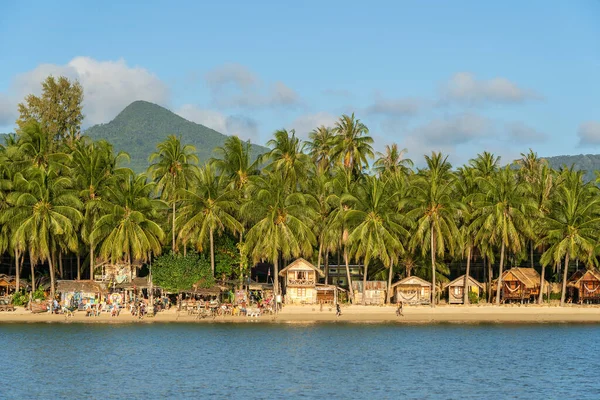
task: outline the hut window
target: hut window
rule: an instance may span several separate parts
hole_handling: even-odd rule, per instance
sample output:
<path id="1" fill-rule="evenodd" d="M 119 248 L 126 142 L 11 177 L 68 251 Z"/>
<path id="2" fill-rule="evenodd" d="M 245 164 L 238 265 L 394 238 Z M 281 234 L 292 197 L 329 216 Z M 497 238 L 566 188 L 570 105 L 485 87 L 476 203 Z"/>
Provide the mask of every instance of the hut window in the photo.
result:
<path id="1" fill-rule="evenodd" d="M 296 279 L 301 280 L 306 280 L 308 277 L 308 273 L 305 271 L 297 271 L 296 274 Z"/>
<path id="2" fill-rule="evenodd" d="M 298 287 L 297 292 L 298 297 L 305 297 L 306 295 L 306 288 L 299 288 Z"/>

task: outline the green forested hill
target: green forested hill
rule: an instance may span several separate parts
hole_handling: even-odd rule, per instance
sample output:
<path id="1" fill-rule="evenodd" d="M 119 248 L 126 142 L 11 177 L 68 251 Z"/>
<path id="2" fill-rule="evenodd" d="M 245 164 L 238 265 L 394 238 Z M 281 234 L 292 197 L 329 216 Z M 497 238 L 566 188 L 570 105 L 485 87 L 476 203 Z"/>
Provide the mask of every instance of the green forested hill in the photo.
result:
<path id="1" fill-rule="evenodd" d="M 203 163 L 211 157 L 214 148 L 222 145 L 227 136 L 205 126 L 191 122 L 158 105 L 144 101 L 136 101 L 125 108 L 115 119 L 108 123 L 92 126 L 86 130 L 85 134 L 94 139 L 105 139 L 114 145 L 115 151 L 125 151 L 131 155 L 131 162 L 129 166 L 137 172 L 144 172 L 148 166 L 148 158 L 156 149 L 156 145 L 165 139 L 170 134 L 180 136 L 184 144 L 191 144 L 195 146 L 201 163 Z M 252 145 L 252 155 L 256 156 L 267 151 L 263 146 Z"/>
<path id="2" fill-rule="evenodd" d="M 586 180 L 591 181 L 595 180 L 595 176 L 594 171 L 599 170 L 600 172 L 600 155 L 592 154 L 582 155 L 565 155 L 550 157 L 544 157 L 552 168 L 557 170 L 564 165 L 570 168 L 572 164 L 578 170 L 582 170 L 586 171 L 585 178 Z"/>

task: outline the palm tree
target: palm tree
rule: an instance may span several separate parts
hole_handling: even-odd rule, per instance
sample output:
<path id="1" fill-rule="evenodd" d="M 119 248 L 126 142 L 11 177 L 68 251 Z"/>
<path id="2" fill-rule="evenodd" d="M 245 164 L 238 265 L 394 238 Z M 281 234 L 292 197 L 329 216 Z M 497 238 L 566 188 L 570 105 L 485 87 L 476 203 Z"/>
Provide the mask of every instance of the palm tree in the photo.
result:
<path id="1" fill-rule="evenodd" d="M 332 154 L 335 143 L 338 138 L 331 127 L 320 126 L 309 133 L 309 140 L 305 144 L 313 162 L 317 167 L 318 173 L 324 173 L 329 170 L 332 164 Z"/>
<path id="2" fill-rule="evenodd" d="M 544 266 L 554 263 L 559 263 L 564 257 L 564 266 L 562 282 L 561 306 L 564 306 L 569 265 L 571 259 L 580 259 L 592 263 L 594 262 L 593 256 L 595 247 L 598 242 L 598 232 L 600 228 L 600 198 L 597 188 L 588 183 L 583 182 L 583 172 L 568 170 L 562 171 L 561 178 L 562 182 L 557 188 L 552 200 L 550 212 L 543 222 L 545 234 L 541 242 L 549 245 L 548 249 L 543 253 L 541 261 Z"/>
<path id="3" fill-rule="evenodd" d="M 160 211 L 166 209 L 167 205 L 164 201 L 149 197 L 155 189 L 155 182 L 148 182 L 144 174 L 136 175 L 130 170 L 126 170 L 127 172 L 118 177 L 109 187 L 102 205 L 104 215 L 97 220 L 90 235 L 90 241 L 99 244 L 99 256 L 114 263 L 122 260 L 126 261 L 129 269 L 130 279 L 132 275 L 131 260 L 148 261 L 150 254 L 159 255 L 162 249 L 161 243 L 165 236 L 160 224 L 156 222 Z"/>
<path id="4" fill-rule="evenodd" d="M 229 136 L 225 141 L 223 146 L 215 148 L 214 151 L 219 157 L 209 159 L 209 163 L 215 166 L 220 174 L 224 175 L 230 179 L 235 189 L 243 191 L 246 187 L 249 181 L 249 177 L 259 173 L 258 159 L 251 161 L 251 153 L 250 155 L 251 146 L 249 142 L 244 142 L 236 136 Z"/>
<path id="5" fill-rule="evenodd" d="M 178 190 L 185 189 L 193 173 L 195 165 L 199 161 L 197 156 L 195 147 L 191 145 L 183 145 L 180 138 L 173 135 L 169 135 L 166 140 L 157 145 L 157 151 L 151 154 L 148 161 L 152 163 L 149 168 L 149 173 L 153 180 L 157 183 L 156 188 L 161 195 L 162 199 L 171 203 L 172 209 L 172 251 L 177 253 L 175 224 L 176 218 L 176 205 L 177 201 L 176 194 Z"/>
<path id="6" fill-rule="evenodd" d="M 431 304 L 434 308 L 436 300 L 436 256 L 444 257 L 447 248 L 449 254 L 453 255 L 456 248 L 460 247 L 460 234 L 456 222 L 456 212 L 464 207 L 462 203 L 454 198 L 453 193 L 454 175 L 451 171 L 451 165 L 442 154 L 433 152 L 431 156 L 425 156 L 427 168 L 418 172 L 413 183 L 414 195 L 414 206 L 406 215 L 416 221 L 416 228 L 412 234 L 410 246 L 413 250 L 420 246 L 423 256 L 429 249 L 431 258 L 432 299 Z"/>
<path id="7" fill-rule="evenodd" d="M 510 166 L 506 166 L 496 174 L 493 179 L 480 179 L 481 191 L 474 202 L 474 218 L 471 226 L 476 232 L 476 240 L 488 240 L 490 244 L 500 245 L 500 254 L 499 275 L 497 283 L 496 303 L 500 305 L 500 296 L 502 284 L 502 277 L 506 249 L 518 254 L 524 248 L 526 240 L 533 238 L 533 231 L 530 219 L 536 215 L 536 210 L 528 191 L 525 183 L 517 179 L 515 171 Z"/>
<path id="8" fill-rule="evenodd" d="M 14 178 L 15 191 L 9 194 L 10 207 L 2 216 L 2 223 L 10 225 L 10 229 L 13 234 L 12 242 L 15 247 L 15 253 L 28 249 L 32 262 L 48 262 L 51 281 L 51 296 L 54 297 L 55 283 L 55 266 L 53 261 L 60 241 L 71 251 L 75 251 L 77 247 L 76 229 L 81 221 L 82 216 L 80 211 L 82 204 L 72 189 L 72 182 L 70 178 L 59 176 L 56 170 L 50 166 L 47 171 L 34 167 L 26 171 L 27 177 L 19 173 Z"/>
<path id="9" fill-rule="evenodd" d="M 368 136 L 369 130 L 363 123 L 352 114 L 351 116 L 343 115 L 336 123 L 334 129 L 334 133 L 339 136 L 333 149 L 333 157 L 339 159 L 345 170 L 356 175 L 360 173 L 364 167 L 368 166 L 368 158 L 374 158 L 373 150 L 371 145 L 373 141 L 372 137 Z"/>
<path id="10" fill-rule="evenodd" d="M 284 184 L 289 184 L 293 190 L 298 183 L 302 187 L 306 186 L 307 177 L 310 170 L 310 158 L 302 152 L 302 144 L 300 139 L 296 137 L 294 130 L 288 131 L 284 129 L 274 132 L 274 138 L 267 142 L 267 146 L 273 147 L 271 151 L 263 156 L 271 161 L 266 168 L 272 171 L 280 171 L 283 175 Z"/>
<path id="11" fill-rule="evenodd" d="M 470 275 L 470 270 L 472 254 L 475 244 L 475 238 L 470 226 L 473 213 L 473 199 L 477 190 L 474 168 L 467 166 L 458 168 L 456 185 L 457 193 L 465 207 L 460 213 L 460 221 L 462 222 L 460 228 L 462 239 L 463 249 L 466 253 L 466 268 L 463 286 L 463 304 L 469 304 L 469 293 L 468 282 Z"/>
<path id="12" fill-rule="evenodd" d="M 412 171 L 413 164 L 412 160 L 404 157 L 407 151 L 407 149 L 398 150 L 398 145 L 394 143 L 391 145 L 386 145 L 384 153 L 377 152 L 378 159 L 374 162 L 374 169 L 379 175 L 388 174 L 400 174 L 409 175 Z"/>
<path id="13" fill-rule="evenodd" d="M 314 198 L 304 193 L 290 190 L 282 171 L 278 172 L 271 172 L 264 176 L 256 176 L 251 178 L 251 195 L 248 202 L 242 205 L 242 213 L 248 217 L 254 223 L 246 235 L 245 244 L 247 251 L 254 261 L 264 260 L 274 264 L 274 293 L 279 294 L 278 272 L 279 258 L 288 259 L 292 257 L 308 256 L 312 254 L 314 244 L 316 240 L 311 225 L 315 218 Z"/>
<path id="14" fill-rule="evenodd" d="M 233 233 L 242 233 L 243 227 L 240 222 L 235 218 L 234 213 L 238 205 L 237 201 L 238 197 L 237 190 L 233 188 L 225 175 L 216 176 L 215 166 L 208 165 L 200 169 L 193 185 L 188 189 L 182 189 L 177 193 L 182 202 L 182 206 L 180 214 L 176 221 L 176 226 L 180 227 L 179 235 L 183 238 L 192 238 L 198 250 L 202 251 L 207 240 L 210 242 L 210 254 L 212 272 L 215 276 L 214 237 L 215 232 L 221 233 L 227 230 Z"/>
<path id="15" fill-rule="evenodd" d="M 358 259 L 362 258 L 364 266 L 362 305 L 366 304 L 365 292 L 369 263 L 374 259 L 379 259 L 390 272 L 388 276 L 392 277 L 393 265 L 404 251 L 404 247 L 399 239 L 407 236 L 408 232 L 402 224 L 407 224 L 396 211 L 397 195 L 391 189 L 392 185 L 387 186 L 387 181 L 371 176 L 366 176 L 362 184 L 357 186 L 355 195 L 348 194 L 344 196 L 343 201 L 352 205 L 352 209 L 346 214 L 346 221 L 351 230 L 348 240 L 352 256 Z M 390 299 L 390 293 L 388 289 L 388 303 Z"/>

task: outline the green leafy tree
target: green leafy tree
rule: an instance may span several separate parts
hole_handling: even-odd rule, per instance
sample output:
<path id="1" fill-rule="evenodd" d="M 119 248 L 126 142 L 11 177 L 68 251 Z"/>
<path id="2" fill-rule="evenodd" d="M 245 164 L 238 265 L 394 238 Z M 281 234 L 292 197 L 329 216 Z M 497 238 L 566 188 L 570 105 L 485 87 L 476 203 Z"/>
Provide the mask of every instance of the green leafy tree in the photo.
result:
<path id="1" fill-rule="evenodd" d="M 197 284 L 201 287 L 208 288 L 215 284 L 213 276 L 211 272 L 209 261 L 204 257 L 194 252 L 190 252 L 185 255 L 172 253 L 159 256 L 154 261 L 152 269 L 153 282 L 167 291 L 176 293 L 182 291 L 191 289 L 193 285 Z"/>

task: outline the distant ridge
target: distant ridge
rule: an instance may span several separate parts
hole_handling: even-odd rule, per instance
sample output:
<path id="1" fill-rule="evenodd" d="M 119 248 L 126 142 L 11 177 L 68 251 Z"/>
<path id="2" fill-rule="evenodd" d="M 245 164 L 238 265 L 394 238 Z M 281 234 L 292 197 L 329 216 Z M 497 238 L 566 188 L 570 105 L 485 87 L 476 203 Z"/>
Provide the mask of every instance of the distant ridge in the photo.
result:
<path id="1" fill-rule="evenodd" d="M 600 154 L 589 154 L 585 155 L 581 154 L 582 155 L 564 155 L 549 157 L 544 157 L 552 168 L 556 170 L 560 169 L 564 165 L 570 168 L 573 165 L 576 170 L 581 170 L 586 171 L 584 178 L 587 181 L 593 181 L 596 179 L 594 171 L 600 170 Z"/>
<path id="2" fill-rule="evenodd" d="M 168 135 L 173 134 L 181 138 L 184 144 L 190 144 L 195 145 L 201 165 L 214 155 L 212 152 L 215 147 L 222 146 L 227 136 L 205 126 L 186 120 L 167 109 L 158 105 L 144 101 L 135 101 L 126 107 L 109 123 L 92 126 L 86 130 L 85 134 L 95 140 L 104 139 L 113 144 L 116 151 L 127 151 L 131 157 L 130 167 L 137 172 L 144 172 L 148 166 L 148 158 L 156 149 L 156 145 L 165 140 Z M 264 147 L 252 144 L 251 152 L 254 157 L 269 150 Z"/>

